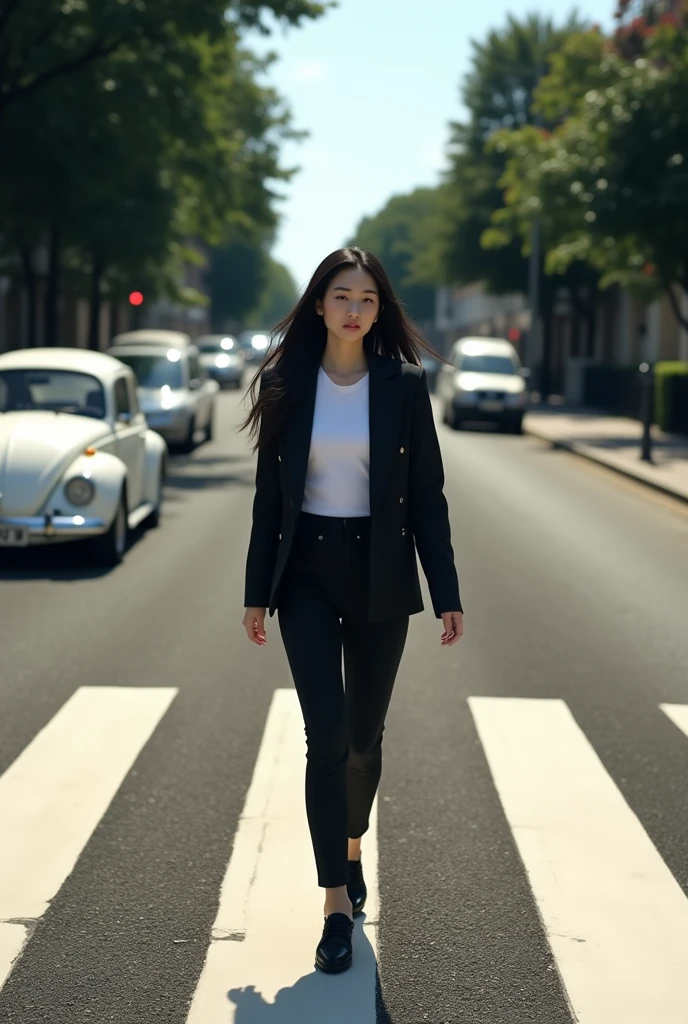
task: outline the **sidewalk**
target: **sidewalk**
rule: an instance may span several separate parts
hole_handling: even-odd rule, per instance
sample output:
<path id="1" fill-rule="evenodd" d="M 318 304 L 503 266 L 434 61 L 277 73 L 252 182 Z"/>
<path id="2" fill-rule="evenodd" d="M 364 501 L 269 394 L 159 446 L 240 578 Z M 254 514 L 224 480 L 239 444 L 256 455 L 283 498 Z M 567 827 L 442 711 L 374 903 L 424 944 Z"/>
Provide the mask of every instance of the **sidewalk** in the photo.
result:
<path id="1" fill-rule="evenodd" d="M 524 431 L 550 443 L 555 447 L 567 449 L 688 502 L 688 437 L 665 433 L 652 426 L 652 464 L 640 460 L 642 424 L 634 420 L 586 410 L 535 407 L 524 416 Z"/>

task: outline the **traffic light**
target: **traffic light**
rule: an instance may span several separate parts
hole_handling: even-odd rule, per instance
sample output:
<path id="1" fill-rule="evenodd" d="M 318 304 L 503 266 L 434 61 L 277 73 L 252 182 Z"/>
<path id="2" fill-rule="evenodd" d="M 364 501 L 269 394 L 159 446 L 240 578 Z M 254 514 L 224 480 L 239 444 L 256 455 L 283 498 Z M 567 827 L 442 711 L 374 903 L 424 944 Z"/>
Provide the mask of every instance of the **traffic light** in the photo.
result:
<path id="1" fill-rule="evenodd" d="M 519 329 L 515 328 L 510 328 L 507 333 L 508 340 L 513 343 L 518 343 L 521 339 L 522 333 Z"/>
<path id="2" fill-rule="evenodd" d="M 133 306 L 137 307 L 142 305 L 144 301 L 144 295 L 139 291 L 134 291 L 129 294 L 129 303 Z"/>

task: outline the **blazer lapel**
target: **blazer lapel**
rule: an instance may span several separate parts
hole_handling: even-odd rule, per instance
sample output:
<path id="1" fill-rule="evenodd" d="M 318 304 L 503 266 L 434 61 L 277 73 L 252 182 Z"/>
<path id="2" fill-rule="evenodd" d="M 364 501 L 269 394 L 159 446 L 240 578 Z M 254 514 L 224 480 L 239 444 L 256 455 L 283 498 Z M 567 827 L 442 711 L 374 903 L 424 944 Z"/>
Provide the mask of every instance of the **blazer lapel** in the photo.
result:
<path id="1" fill-rule="evenodd" d="M 299 512 L 302 505 L 310 448 L 317 384 L 317 378 L 320 365 L 319 359 L 315 366 L 309 366 L 306 372 L 307 376 L 301 394 L 288 415 L 279 444 L 279 449 L 283 456 L 286 481 L 291 505 Z"/>
<path id="2" fill-rule="evenodd" d="M 394 449 L 400 434 L 399 428 L 402 406 L 399 384 L 401 377 L 401 361 L 372 352 L 369 355 L 369 419 L 370 441 L 370 501 L 371 515 L 382 495 L 392 463 Z"/>
<path id="3" fill-rule="evenodd" d="M 392 462 L 393 451 L 400 434 L 399 428 L 402 406 L 399 384 L 401 377 L 400 361 L 370 351 L 368 355 L 369 375 L 370 496 L 371 514 L 382 494 Z M 319 359 L 316 365 L 308 368 L 307 375 L 301 394 L 290 411 L 279 442 L 279 449 L 284 461 L 284 468 L 290 502 L 297 511 L 301 510 L 308 464 L 319 367 Z"/>

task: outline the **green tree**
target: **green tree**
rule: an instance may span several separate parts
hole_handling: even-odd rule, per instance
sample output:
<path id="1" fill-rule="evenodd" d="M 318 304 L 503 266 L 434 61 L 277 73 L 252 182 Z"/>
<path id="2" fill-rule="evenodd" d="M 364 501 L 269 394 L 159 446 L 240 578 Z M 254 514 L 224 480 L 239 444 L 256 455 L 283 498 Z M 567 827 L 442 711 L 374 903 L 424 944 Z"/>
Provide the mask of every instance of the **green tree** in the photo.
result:
<path id="1" fill-rule="evenodd" d="M 288 268 L 283 264 L 270 257 L 268 259 L 266 280 L 256 308 L 246 315 L 245 322 L 248 329 L 271 328 L 285 317 L 295 305 L 298 297 L 298 290 L 294 279 Z"/>
<path id="2" fill-rule="evenodd" d="M 190 253 L 183 240 L 195 237 L 219 245 L 232 225 L 264 230 L 274 228 L 273 193 L 268 182 L 289 176 L 279 167 L 279 139 L 291 133 L 289 116 L 275 92 L 257 83 L 266 63 L 240 47 L 235 30 L 228 24 L 221 36 L 180 36 L 169 51 L 140 40 L 137 51 L 122 44 L 113 55 L 93 62 L 12 104 L 5 114 L 4 129 L 7 157 L 0 168 L 0 206 L 6 246 L 19 253 L 28 289 L 33 287 L 31 251 L 47 237 L 51 263 L 47 303 L 48 343 L 55 340 L 57 294 L 61 270 L 66 273 L 75 289 L 91 296 L 91 341 L 95 344 L 100 298 L 104 290 L 117 299 L 134 285 L 153 294 L 180 296 L 175 270 Z"/>
<path id="3" fill-rule="evenodd" d="M 211 303 L 211 318 L 214 331 L 223 330 L 225 324 L 242 323 L 249 312 L 257 306 L 268 279 L 269 258 L 265 239 L 255 233 L 234 229 L 229 234 L 224 244 L 215 248 L 211 256 L 208 280 Z"/>
<path id="4" fill-rule="evenodd" d="M 572 114 L 549 136 L 530 129 L 504 136 L 497 143 L 509 156 L 506 183 L 507 212 L 496 216 L 503 223 L 512 216 L 523 234 L 536 213 L 548 226 L 547 268 L 552 273 L 564 273 L 577 264 L 585 264 L 601 275 L 601 288 L 616 283 L 647 299 L 663 293 L 669 297 L 676 319 L 688 328 L 678 297 L 680 287 L 688 291 L 688 265 L 685 242 L 688 223 L 688 32 L 665 24 L 646 37 L 645 56 L 630 62 L 611 49 L 597 66 L 596 86 L 571 99 Z M 555 75 L 543 84 L 542 104 L 559 89 L 562 80 Z"/>
<path id="5" fill-rule="evenodd" d="M 435 287 L 440 281 L 432 281 L 426 268 L 418 259 L 419 253 L 429 251 L 434 231 L 437 227 L 438 207 L 438 190 L 430 188 L 419 188 L 408 194 L 395 196 L 376 214 L 362 219 L 348 244 L 357 245 L 374 253 L 384 265 L 397 292 L 413 318 L 421 323 L 434 317 Z"/>
<path id="6" fill-rule="evenodd" d="M 154 46 L 169 54 L 178 39 L 186 36 L 222 38 L 228 27 L 238 30 L 249 27 L 267 31 L 265 20 L 268 15 L 287 24 L 297 25 L 305 18 L 319 17 L 331 4 L 297 0 L 193 0 L 158 0 L 154 3 L 142 3 L 137 0 L 6 0 L 0 15 L 0 115 L 9 104 L 33 94 L 126 48 L 136 52 L 141 47 Z"/>
<path id="7" fill-rule="evenodd" d="M 562 46 L 568 37 L 583 26 L 575 15 L 558 29 L 551 21 L 532 14 L 522 22 L 511 16 L 504 29 L 492 31 L 484 42 L 473 42 L 472 68 L 463 85 L 462 98 L 469 115 L 466 122 L 452 124 L 449 148 L 450 166 L 443 192 L 445 229 L 438 240 L 447 278 L 464 283 L 483 281 L 490 292 L 497 293 L 525 290 L 527 281 L 527 264 L 519 242 L 514 240 L 497 251 L 488 251 L 483 244 L 484 231 L 490 226 L 493 213 L 504 204 L 500 181 L 506 167 L 503 153 L 485 148 L 494 133 L 503 129 L 513 130 L 534 122 L 533 96 L 536 85 L 549 60 Z"/>

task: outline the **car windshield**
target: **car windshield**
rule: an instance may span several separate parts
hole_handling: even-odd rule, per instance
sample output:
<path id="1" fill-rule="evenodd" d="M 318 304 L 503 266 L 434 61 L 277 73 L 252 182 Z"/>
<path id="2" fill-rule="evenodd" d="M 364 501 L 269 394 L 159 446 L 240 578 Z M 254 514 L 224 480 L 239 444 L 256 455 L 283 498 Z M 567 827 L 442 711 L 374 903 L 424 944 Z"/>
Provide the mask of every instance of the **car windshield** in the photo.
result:
<path id="1" fill-rule="evenodd" d="M 514 375 L 517 371 L 515 365 L 508 356 L 484 355 L 465 355 L 461 357 L 460 368 L 462 372 Z"/>
<path id="2" fill-rule="evenodd" d="M 172 388 L 183 388 L 181 360 L 178 352 L 172 350 L 172 355 L 178 357 L 172 360 L 168 354 L 147 354 L 129 353 L 115 354 L 116 358 L 131 368 L 136 376 L 138 385 L 144 388 L 159 389 L 165 386 Z"/>
<path id="3" fill-rule="evenodd" d="M 7 412 L 43 410 L 76 414 L 101 419 L 105 418 L 105 394 L 100 381 L 92 375 L 78 372 L 48 369 L 18 369 L 0 371 L 0 412 Z"/>

